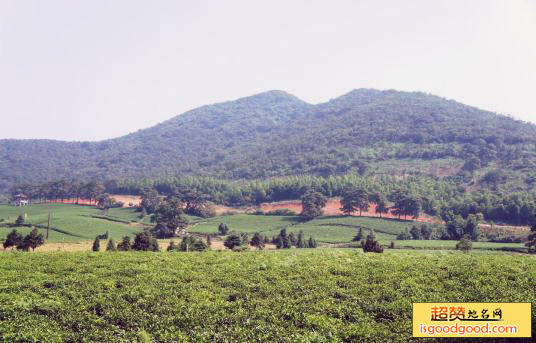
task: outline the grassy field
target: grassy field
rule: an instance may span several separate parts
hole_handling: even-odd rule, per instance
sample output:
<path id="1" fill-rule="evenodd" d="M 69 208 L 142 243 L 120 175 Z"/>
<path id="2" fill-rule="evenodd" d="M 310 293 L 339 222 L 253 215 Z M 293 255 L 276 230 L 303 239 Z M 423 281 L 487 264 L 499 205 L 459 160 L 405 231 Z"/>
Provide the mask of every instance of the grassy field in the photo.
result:
<path id="1" fill-rule="evenodd" d="M 402 220 L 347 216 L 322 217 L 306 222 L 301 222 L 298 216 L 275 216 L 236 214 L 205 219 L 191 216 L 187 216 L 190 223 L 189 231 L 193 233 L 216 234 L 218 226 L 222 222 L 227 224 L 231 231 L 251 233 L 260 232 L 270 237 L 277 235 L 282 228 L 287 228 L 287 232 L 297 234 L 302 229 L 307 239 L 310 235 L 321 243 L 350 243 L 360 227 L 366 237 L 370 229 L 374 229 L 379 242 L 387 246 L 394 240 L 396 248 L 454 249 L 457 241 L 433 241 L 419 240 L 397 241 L 395 236 L 417 223 Z M 118 240 L 127 235 L 132 236 L 151 224 L 149 215 L 140 220 L 140 213 L 132 208 L 112 208 L 105 214 L 93 207 L 64 204 L 54 204 L 50 203 L 19 207 L 0 205 L 0 219 L 5 219 L 0 224 L 0 241 L 13 229 L 5 226 L 6 223 L 13 223 L 19 214 L 26 215 L 26 224 L 46 226 L 49 212 L 51 215 L 51 228 L 47 244 L 56 243 L 77 243 L 93 239 L 98 235 L 108 231 L 111 238 Z M 502 243 L 474 242 L 474 249 L 523 249 L 523 243 Z M 31 231 L 30 227 L 17 227 L 18 231 L 25 235 Z M 72 249 L 76 251 L 80 250 L 80 245 L 76 244 Z M 45 235 L 46 229 L 39 228 Z M 49 251 L 48 247 L 40 250 Z M 67 247 L 63 244 L 60 248 Z M 57 250 L 55 245 L 52 250 Z"/>
<path id="2" fill-rule="evenodd" d="M 59 231 L 49 230 L 49 242 L 55 242 L 63 241 L 72 242 L 94 239 L 97 235 L 102 234 L 108 231 L 111 238 L 118 239 L 126 235 L 131 236 L 140 231 L 140 227 L 129 225 L 130 219 L 137 215 L 134 209 L 111 209 L 108 213 L 109 216 L 103 216 L 103 212 L 93 207 L 63 204 L 41 204 L 22 207 L 17 207 L 5 205 L 0 205 L 0 218 L 5 220 L 0 224 L 13 223 L 18 215 L 22 215 L 26 217 L 25 222 L 26 224 L 47 226 L 48 214 L 51 213 L 51 228 L 60 230 Z M 13 229 L 7 227 L 0 227 L 0 239 L 2 239 Z M 17 230 L 25 234 L 31 228 L 18 228 Z M 45 234 L 46 230 L 41 228 L 40 230 Z"/>
<path id="3" fill-rule="evenodd" d="M 364 254 L 355 249 L 305 249 L 273 252 L 143 253 L 0 253 L 0 342 L 136 342 L 139 335 L 147 336 L 154 342 L 411 342 L 411 302 L 533 302 L 533 336 L 536 335 L 536 261 L 535 257 L 497 253 L 422 252 L 391 250 L 383 254 Z M 531 342 L 530 338 L 515 342 Z M 498 342 L 487 338 L 485 342 Z"/>
<path id="4" fill-rule="evenodd" d="M 270 237 L 278 234 L 281 228 L 287 227 L 287 232 L 292 232 L 296 234 L 302 229 L 306 237 L 313 236 L 318 242 L 333 243 L 339 243 L 350 242 L 356 234 L 359 227 L 363 227 L 365 236 L 371 228 L 375 230 L 377 239 L 386 244 L 395 239 L 397 234 L 404 231 L 407 227 L 409 230 L 414 223 L 409 221 L 402 221 L 391 219 L 385 219 L 365 217 L 324 217 L 303 223 L 298 216 L 271 216 L 240 214 L 230 216 L 216 217 L 206 221 L 201 222 L 190 229 L 191 232 L 204 233 L 217 233 L 217 226 L 222 222 L 228 225 L 230 229 L 236 232 L 244 232 L 248 233 L 261 232 Z"/>
<path id="5" fill-rule="evenodd" d="M 219 223 L 226 223 L 231 231 L 251 233 L 258 232 L 264 232 L 276 230 L 279 231 L 281 228 L 290 226 L 298 223 L 300 218 L 293 216 L 268 216 L 258 215 L 236 214 L 234 215 L 220 216 L 211 218 L 196 225 L 191 228 L 190 231 L 200 233 L 217 233 Z"/>

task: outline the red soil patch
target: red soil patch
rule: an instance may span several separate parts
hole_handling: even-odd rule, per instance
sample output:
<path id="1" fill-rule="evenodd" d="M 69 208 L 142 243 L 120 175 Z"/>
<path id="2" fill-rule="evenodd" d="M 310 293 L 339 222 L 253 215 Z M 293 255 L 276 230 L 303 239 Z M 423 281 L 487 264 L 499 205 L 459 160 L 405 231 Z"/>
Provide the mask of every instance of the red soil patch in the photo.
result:
<path id="1" fill-rule="evenodd" d="M 526 236 L 531 232 L 530 227 L 526 226 L 519 226 L 497 225 L 493 225 L 493 227 L 489 224 L 482 223 L 478 226 L 488 233 L 495 234 L 502 233 L 507 235 L 518 236 Z"/>
<path id="2" fill-rule="evenodd" d="M 116 201 L 124 203 L 123 207 L 136 207 L 140 205 L 141 201 L 141 196 L 131 195 L 118 195 L 112 194 L 114 195 L 109 196 Z M 129 205 L 132 204 L 132 206 Z"/>
<path id="3" fill-rule="evenodd" d="M 286 202 L 264 203 L 260 205 L 260 210 L 267 212 L 273 211 L 279 209 L 288 209 L 300 214 L 302 210 L 301 201 L 284 201 Z M 340 199 L 334 198 L 328 200 L 323 210 L 325 215 L 333 216 L 345 214 L 340 209 L 341 206 Z M 418 218 L 414 219 L 410 217 L 405 218 L 419 222 L 434 223 L 440 223 L 439 219 L 423 214 Z M 377 205 L 373 204 L 369 204 L 369 210 L 361 213 L 362 216 L 375 217 L 380 217 L 375 211 Z M 391 213 L 386 214 L 382 214 L 382 218 L 393 218 L 398 219 L 398 216 Z M 354 216 L 359 216 L 359 212 L 351 214 Z M 404 220 L 404 217 L 400 218 Z"/>
<path id="4" fill-rule="evenodd" d="M 49 203 L 59 203 L 70 204 L 89 205 L 94 205 L 94 200 L 84 199 L 81 198 L 77 200 L 76 198 L 71 198 L 69 199 L 47 200 L 46 202 Z"/>
<path id="5" fill-rule="evenodd" d="M 140 205 L 141 201 L 141 197 L 132 195 L 110 195 L 111 198 L 119 202 L 123 202 L 123 207 L 136 207 Z M 50 200 L 46 202 L 57 203 L 71 204 L 88 205 L 95 205 L 95 202 L 96 201 L 82 198 L 77 199 L 75 198 L 66 199 Z M 132 206 L 129 205 L 132 204 Z"/>

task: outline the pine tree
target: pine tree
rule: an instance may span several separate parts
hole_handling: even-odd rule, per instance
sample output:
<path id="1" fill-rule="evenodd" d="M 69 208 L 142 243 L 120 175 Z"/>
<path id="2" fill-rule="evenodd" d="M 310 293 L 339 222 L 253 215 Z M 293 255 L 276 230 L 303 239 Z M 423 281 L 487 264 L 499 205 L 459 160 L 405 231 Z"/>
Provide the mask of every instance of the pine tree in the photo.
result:
<path id="1" fill-rule="evenodd" d="M 280 230 L 280 232 L 279 237 L 278 237 L 276 245 L 277 249 L 287 249 L 291 248 L 291 244 L 288 234 L 287 236 L 286 228 L 284 228 Z"/>
<path id="2" fill-rule="evenodd" d="M 304 235 L 303 230 L 300 230 L 298 235 L 296 247 L 299 248 L 306 248 L 307 243 L 306 243 L 304 239 Z"/>
<path id="3" fill-rule="evenodd" d="M 98 237 L 96 237 L 93 244 L 92 249 L 92 251 L 96 252 L 100 251 L 100 241 Z"/>
<path id="4" fill-rule="evenodd" d="M 20 226 L 24 224 L 24 217 L 21 215 L 19 215 L 16 220 L 15 223 L 16 226 Z"/>
<path id="5" fill-rule="evenodd" d="M 317 246 L 316 239 L 315 241 L 311 235 L 308 242 L 308 248 L 317 248 Z"/>
<path id="6" fill-rule="evenodd" d="M 260 233 L 256 232 L 250 242 L 250 245 L 255 247 L 259 250 L 262 250 L 264 247 L 264 240 Z"/>
<path id="7" fill-rule="evenodd" d="M 108 242 L 106 249 L 106 251 L 112 251 L 110 252 L 117 251 L 116 245 L 113 239 L 109 239 Z"/>
<path id="8" fill-rule="evenodd" d="M 18 233 L 16 229 L 14 229 L 6 236 L 6 240 L 3 243 L 4 250 L 5 249 L 11 247 L 15 247 L 21 245 L 21 244 L 23 240 L 23 236 L 19 233 Z"/>
<path id="9" fill-rule="evenodd" d="M 288 236 L 290 244 L 292 245 L 290 246 L 296 246 L 297 244 L 297 239 L 295 235 L 291 232 Z"/>
<path id="10" fill-rule="evenodd" d="M 159 247 L 157 240 L 153 237 L 149 231 L 145 230 L 137 234 L 136 234 L 132 248 L 133 250 L 146 251 L 154 251 L 156 252 L 160 250 Z"/>
<path id="11" fill-rule="evenodd" d="M 362 227 L 360 227 L 356 235 L 355 237 L 354 235 L 353 241 L 358 241 L 358 242 L 362 240 L 363 238 L 363 231 Z"/>
<path id="12" fill-rule="evenodd" d="M 228 226 L 224 223 L 220 223 L 218 227 L 218 232 L 219 230 L 220 235 L 225 236 L 229 231 L 229 230 Z"/>
<path id="13" fill-rule="evenodd" d="M 44 238 L 43 234 L 39 233 L 37 229 L 35 227 L 29 234 L 24 237 L 22 241 L 17 247 L 17 249 L 27 251 L 31 248 L 33 252 L 38 246 L 40 246 L 44 244 Z"/>

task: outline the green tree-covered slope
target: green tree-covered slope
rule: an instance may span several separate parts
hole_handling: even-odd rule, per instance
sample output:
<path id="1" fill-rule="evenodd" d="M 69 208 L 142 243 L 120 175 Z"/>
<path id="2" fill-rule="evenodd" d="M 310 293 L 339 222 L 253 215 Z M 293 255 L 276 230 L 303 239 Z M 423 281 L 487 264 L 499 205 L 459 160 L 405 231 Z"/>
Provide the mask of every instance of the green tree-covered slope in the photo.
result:
<path id="1" fill-rule="evenodd" d="M 425 172 L 474 178 L 475 186 L 506 181 L 510 173 L 516 173 L 516 178 L 524 181 L 522 187 L 529 187 L 536 178 L 530 172 L 536 160 L 536 126 L 435 96 L 421 93 L 359 89 L 325 103 L 312 105 L 282 91 L 271 91 L 233 101 L 201 107 L 177 116 L 156 126 L 118 138 L 97 142 L 65 142 L 49 140 L 0 140 L 0 190 L 6 190 L 12 183 L 73 178 L 113 178 L 197 175 L 207 175 L 232 179 L 253 179 L 287 175 L 310 174 L 323 176 L 350 172 L 369 173 L 411 169 Z M 447 169 L 428 168 L 433 161 Z"/>

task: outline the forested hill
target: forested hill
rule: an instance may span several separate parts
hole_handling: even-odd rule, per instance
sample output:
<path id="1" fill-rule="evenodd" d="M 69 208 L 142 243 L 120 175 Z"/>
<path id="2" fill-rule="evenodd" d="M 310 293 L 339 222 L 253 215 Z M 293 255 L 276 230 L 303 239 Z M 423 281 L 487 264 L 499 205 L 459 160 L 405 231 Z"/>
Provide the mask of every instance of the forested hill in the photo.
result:
<path id="1" fill-rule="evenodd" d="M 97 142 L 65 142 L 49 140 L 0 140 L 0 190 L 5 190 L 13 183 L 73 178 L 90 179 L 195 175 L 207 175 L 231 179 L 252 179 L 301 174 L 330 175 L 350 172 L 371 173 L 431 174 L 464 177 L 469 185 L 477 186 L 517 181 L 516 188 L 528 189 L 536 178 L 532 173 L 536 160 L 536 126 L 435 96 L 421 93 L 359 89 L 325 103 L 312 105 L 282 91 L 271 91 L 233 101 L 204 106 L 177 116 L 156 126 L 118 138 Z"/>

